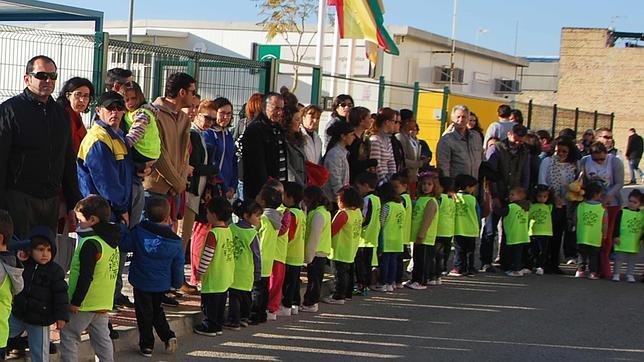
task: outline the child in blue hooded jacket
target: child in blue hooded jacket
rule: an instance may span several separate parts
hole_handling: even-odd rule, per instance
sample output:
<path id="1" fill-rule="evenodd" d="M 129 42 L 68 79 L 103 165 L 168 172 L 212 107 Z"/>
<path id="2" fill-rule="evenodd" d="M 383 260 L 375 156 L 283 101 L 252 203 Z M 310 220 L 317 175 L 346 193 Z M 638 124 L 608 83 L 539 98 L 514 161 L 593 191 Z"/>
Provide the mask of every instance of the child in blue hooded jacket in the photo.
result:
<path id="1" fill-rule="evenodd" d="M 154 342 L 153 327 L 165 345 L 166 353 L 175 353 L 177 346 L 177 340 L 166 319 L 161 303 L 164 293 L 171 288 L 180 288 L 184 281 L 184 274 L 183 269 L 184 257 L 181 238 L 172 231 L 170 219 L 170 203 L 165 199 L 152 198 L 146 201 L 145 211 L 146 219 L 131 230 L 123 239 L 121 246 L 122 250 L 134 252 L 129 271 L 129 281 L 134 289 L 134 302 L 138 328 L 140 336 L 139 341 L 140 352 L 143 356 L 150 357 L 152 353 Z"/>

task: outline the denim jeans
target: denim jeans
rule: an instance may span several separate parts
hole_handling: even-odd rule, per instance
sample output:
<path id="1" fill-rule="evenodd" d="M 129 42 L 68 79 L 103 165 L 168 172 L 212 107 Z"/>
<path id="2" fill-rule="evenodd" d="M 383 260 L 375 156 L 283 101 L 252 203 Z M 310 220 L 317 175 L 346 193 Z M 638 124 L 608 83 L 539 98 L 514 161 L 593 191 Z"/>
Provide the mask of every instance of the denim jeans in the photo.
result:
<path id="1" fill-rule="evenodd" d="M 13 338 L 19 336 L 22 332 L 27 331 L 28 335 L 28 342 L 31 355 L 31 361 L 38 362 L 44 362 L 49 361 L 49 326 L 40 326 L 26 323 L 12 315 L 11 313 L 9 322 L 10 328 L 9 338 Z"/>
<path id="2" fill-rule="evenodd" d="M 398 258 L 401 253 L 393 252 L 383 252 L 382 255 L 380 269 L 380 284 L 392 284 L 395 282 L 397 271 Z"/>
<path id="3" fill-rule="evenodd" d="M 643 172 L 639 169 L 639 165 L 641 158 L 638 158 L 634 159 L 629 159 L 628 161 L 630 168 L 630 175 L 631 179 L 629 180 L 633 183 L 636 183 L 637 181 L 635 174 L 635 171 L 637 171 L 639 175 L 640 178 L 642 178 Z"/>

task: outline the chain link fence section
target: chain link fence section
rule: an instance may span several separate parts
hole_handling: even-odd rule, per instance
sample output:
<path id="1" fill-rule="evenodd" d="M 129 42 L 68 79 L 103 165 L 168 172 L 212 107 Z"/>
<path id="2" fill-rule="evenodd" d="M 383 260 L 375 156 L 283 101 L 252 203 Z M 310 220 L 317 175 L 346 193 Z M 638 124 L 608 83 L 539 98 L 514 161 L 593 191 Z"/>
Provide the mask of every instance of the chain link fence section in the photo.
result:
<path id="1" fill-rule="evenodd" d="M 56 98 L 60 89 L 66 80 L 76 76 L 86 78 L 91 81 L 93 76 L 94 46 L 94 37 L 41 30 L 8 25 L 0 24 L 0 65 L 2 72 L 0 79 L 0 102 L 5 100 L 23 91 L 25 84 L 23 79 L 26 71 L 26 64 L 33 56 L 44 55 L 53 59 L 58 66 L 58 78 L 53 96 Z"/>
<path id="2" fill-rule="evenodd" d="M 560 131 L 567 128 L 575 130 L 578 136 L 588 129 L 608 128 L 612 130 L 614 115 L 612 114 L 585 111 L 577 109 L 563 108 L 553 105 L 540 105 L 531 103 L 519 102 L 511 102 L 511 108 L 520 110 L 524 117 L 524 124 L 532 130 L 546 130 L 556 137 Z"/>

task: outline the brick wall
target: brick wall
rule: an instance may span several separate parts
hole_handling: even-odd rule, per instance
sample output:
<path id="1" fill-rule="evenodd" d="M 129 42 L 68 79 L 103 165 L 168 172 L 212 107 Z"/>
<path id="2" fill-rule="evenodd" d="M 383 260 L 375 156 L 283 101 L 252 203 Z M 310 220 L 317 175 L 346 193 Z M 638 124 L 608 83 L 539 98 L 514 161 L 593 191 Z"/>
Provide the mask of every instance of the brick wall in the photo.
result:
<path id="1" fill-rule="evenodd" d="M 614 133 L 617 147 L 621 150 L 625 150 L 628 128 L 634 127 L 644 135 L 644 48 L 615 48 L 606 46 L 609 35 L 607 29 L 587 28 L 563 28 L 561 35 L 560 62 L 557 103 L 560 107 L 571 108 L 577 107 L 587 111 L 597 110 L 604 113 L 615 113 Z"/>

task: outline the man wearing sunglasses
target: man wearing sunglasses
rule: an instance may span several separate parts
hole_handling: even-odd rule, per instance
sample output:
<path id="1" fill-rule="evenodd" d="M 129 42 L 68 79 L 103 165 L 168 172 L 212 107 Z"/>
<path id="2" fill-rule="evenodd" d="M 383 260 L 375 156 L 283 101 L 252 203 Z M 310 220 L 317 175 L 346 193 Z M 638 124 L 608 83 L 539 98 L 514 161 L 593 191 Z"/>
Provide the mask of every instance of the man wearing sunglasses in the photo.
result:
<path id="1" fill-rule="evenodd" d="M 120 128 L 121 122 L 126 109 L 124 101 L 120 94 L 113 91 L 102 93 L 97 102 L 96 113 L 97 119 L 81 143 L 77 161 L 79 185 L 82 195 L 85 197 L 91 194 L 98 194 L 109 202 L 112 212 L 112 221 L 129 224 L 129 213 L 134 167 L 125 142 L 124 135 Z"/>
<path id="2" fill-rule="evenodd" d="M 67 208 L 72 209 L 80 197 L 76 175 L 76 158 L 71 141 L 70 121 L 64 109 L 56 103 L 51 96 L 58 77 L 56 65 L 52 59 L 41 54 L 28 61 L 23 79 L 25 90 L 0 105 L 0 209 L 7 209 L 13 218 L 16 237 L 25 238 L 30 229 L 39 224 L 46 225 L 56 232 L 61 192 L 67 202 Z M 75 221 L 73 210 L 70 214 Z"/>

